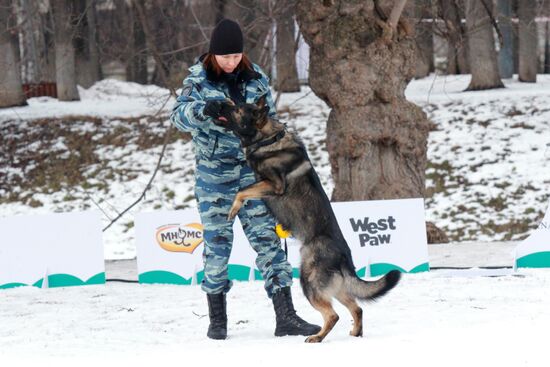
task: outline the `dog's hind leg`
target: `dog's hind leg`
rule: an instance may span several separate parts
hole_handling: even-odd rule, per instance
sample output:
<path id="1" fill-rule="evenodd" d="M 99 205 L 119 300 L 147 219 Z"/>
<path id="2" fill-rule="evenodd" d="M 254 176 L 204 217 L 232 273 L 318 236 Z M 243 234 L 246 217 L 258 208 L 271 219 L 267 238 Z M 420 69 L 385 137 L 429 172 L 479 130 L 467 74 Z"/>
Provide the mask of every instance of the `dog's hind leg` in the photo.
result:
<path id="1" fill-rule="evenodd" d="M 352 329 L 350 333 L 351 336 L 359 337 L 363 336 L 362 309 L 357 303 L 355 299 L 346 292 L 343 291 L 336 295 L 336 299 L 346 307 L 350 312 L 353 318 L 354 323 Z"/>
<path id="2" fill-rule="evenodd" d="M 330 299 L 325 298 L 318 294 L 312 296 L 309 300 L 313 307 L 319 311 L 322 315 L 324 320 L 324 324 L 322 328 L 318 334 L 310 336 L 304 342 L 311 343 L 317 343 L 321 342 L 332 329 L 336 323 L 339 319 L 338 314 L 334 310 L 331 303 Z"/>

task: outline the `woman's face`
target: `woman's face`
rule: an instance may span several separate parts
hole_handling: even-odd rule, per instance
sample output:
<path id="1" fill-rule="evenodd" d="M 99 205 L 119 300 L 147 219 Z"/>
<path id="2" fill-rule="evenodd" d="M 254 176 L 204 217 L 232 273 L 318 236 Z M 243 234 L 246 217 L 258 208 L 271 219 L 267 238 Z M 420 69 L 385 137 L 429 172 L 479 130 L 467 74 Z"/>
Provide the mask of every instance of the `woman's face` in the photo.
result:
<path id="1" fill-rule="evenodd" d="M 215 57 L 216 61 L 220 67 L 225 71 L 223 72 L 229 73 L 233 72 L 240 62 L 242 58 L 242 53 L 236 53 L 238 54 L 219 55 L 215 55 Z"/>

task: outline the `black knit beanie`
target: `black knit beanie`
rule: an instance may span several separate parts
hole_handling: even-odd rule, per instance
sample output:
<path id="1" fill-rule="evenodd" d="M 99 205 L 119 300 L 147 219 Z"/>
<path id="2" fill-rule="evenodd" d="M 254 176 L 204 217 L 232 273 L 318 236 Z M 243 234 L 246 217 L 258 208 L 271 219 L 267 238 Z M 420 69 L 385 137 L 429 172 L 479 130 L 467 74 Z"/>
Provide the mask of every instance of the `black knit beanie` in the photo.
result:
<path id="1" fill-rule="evenodd" d="M 222 19 L 216 26 L 212 33 L 210 41 L 209 53 L 216 55 L 223 55 L 241 53 L 243 52 L 243 35 L 239 24 L 229 19 Z"/>

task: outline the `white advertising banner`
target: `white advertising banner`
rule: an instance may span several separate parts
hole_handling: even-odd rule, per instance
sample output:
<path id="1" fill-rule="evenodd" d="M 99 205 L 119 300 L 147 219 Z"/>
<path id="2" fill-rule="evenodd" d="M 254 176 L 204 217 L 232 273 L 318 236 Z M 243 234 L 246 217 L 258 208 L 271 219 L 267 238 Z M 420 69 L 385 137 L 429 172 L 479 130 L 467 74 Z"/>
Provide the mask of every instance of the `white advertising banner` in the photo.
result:
<path id="1" fill-rule="evenodd" d="M 516 267 L 537 268 L 550 267 L 550 204 L 542 221 L 534 232 L 517 246 L 515 254 Z"/>
<path id="2" fill-rule="evenodd" d="M 102 238 L 101 213 L 97 211 L 87 211 L 89 212 L 61 213 L 44 215 L 22 216 L 17 216 L 6 218 L 0 218 L 0 288 L 10 288 L 18 286 L 31 285 L 39 287 L 57 287 L 78 285 L 105 284 L 105 271 Z"/>
<path id="3" fill-rule="evenodd" d="M 346 202 L 333 202 L 332 206 L 345 239 L 351 250 L 357 273 L 361 277 L 382 275 L 394 269 L 404 272 L 414 273 L 429 270 L 428 254 L 424 210 L 424 202 L 422 198 L 415 198 L 411 199 L 381 200 Z M 288 258 L 294 268 L 298 268 L 300 260 L 299 250 L 300 244 L 298 240 L 288 239 L 289 254 Z"/>
<path id="4" fill-rule="evenodd" d="M 402 199 L 400 200 L 388 200 L 332 203 L 340 227 L 347 242 L 351 249 L 358 276 L 375 276 L 384 274 L 393 269 L 397 269 L 403 272 L 429 271 L 427 243 L 423 199 Z M 197 209 L 187 209 L 182 211 L 171 211 L 140 213 L 135 218 L 138 262 L 139 283 L 160 283 L 187 284 L 200 283 L 203 277 L 203 266 L 202 255 L 204 246 L 199 215 Z M 228 266 L 229 279 L 240 280 L 261 279 L 259 272 L 255 267 L 256 254 L 249 244 L 237 218 L 234 224 L 234 243 Z M 287 238 L 288 252 L 288 259 L 294 270 L 294 278 L 299 276 L 300 256 L 299 252 L 300 242 L 292 238 Z"/>
<path id="5" fill-rule="evenodd" d="M 203 276 L 203 229 L 197 208 L 175 211 L 161 211 L 138 213 L 135 219 L 137 259 L 139 283 L 157 283 L 186 284 L 201 283 Z M 237 280 L 247 280 L 251 277 L 260 278 L 259 273 L 255 268 L 255 262 L 256 254 L 250 246 L 242 229 L 240 222 L 237 217 L 234 224 L 234 240 L 228 267 L 229 278 Z"/>

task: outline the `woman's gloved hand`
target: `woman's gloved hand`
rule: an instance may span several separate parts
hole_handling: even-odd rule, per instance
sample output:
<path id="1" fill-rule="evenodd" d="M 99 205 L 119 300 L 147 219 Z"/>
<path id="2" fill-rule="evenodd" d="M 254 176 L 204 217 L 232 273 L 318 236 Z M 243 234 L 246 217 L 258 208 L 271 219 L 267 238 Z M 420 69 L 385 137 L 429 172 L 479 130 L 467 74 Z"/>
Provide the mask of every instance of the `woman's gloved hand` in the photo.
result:
<path id="1" fill-rule="evenodd" d="M 212 118 L 216 120 L 219 120 L 221 116 L 222 103 L 219 101 L 207 101 L 203 110 L 203 114 Z"/>

